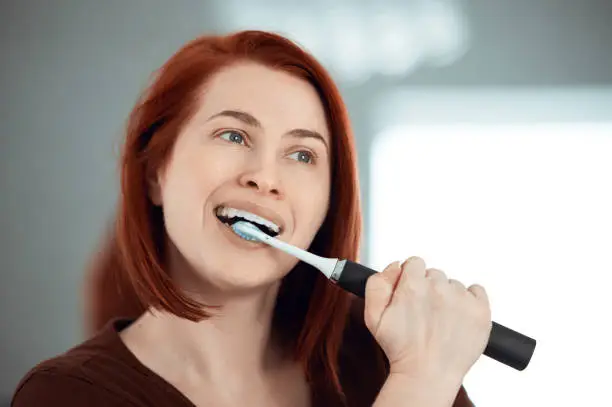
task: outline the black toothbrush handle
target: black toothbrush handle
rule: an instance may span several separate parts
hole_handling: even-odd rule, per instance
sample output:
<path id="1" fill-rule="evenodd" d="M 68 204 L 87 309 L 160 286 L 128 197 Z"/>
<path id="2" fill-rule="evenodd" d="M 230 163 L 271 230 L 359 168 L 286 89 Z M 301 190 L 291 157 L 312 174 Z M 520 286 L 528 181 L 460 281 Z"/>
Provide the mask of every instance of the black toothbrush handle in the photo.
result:
<path id="1" fill-rule="evenodd" d="M 534 352 L 536 344 L 536 340 L 508 328 L 493 321 L 488 344 L 483 354 L 495 360 L 520 371 L 524 370 L 529 363 Z M 340 260 L 336 271 L 332 276 L 332 280 L 342 288 L 364 299 L 367 279 L 372 275 L 378 272 L 360 264 L 347 260 Z"/>

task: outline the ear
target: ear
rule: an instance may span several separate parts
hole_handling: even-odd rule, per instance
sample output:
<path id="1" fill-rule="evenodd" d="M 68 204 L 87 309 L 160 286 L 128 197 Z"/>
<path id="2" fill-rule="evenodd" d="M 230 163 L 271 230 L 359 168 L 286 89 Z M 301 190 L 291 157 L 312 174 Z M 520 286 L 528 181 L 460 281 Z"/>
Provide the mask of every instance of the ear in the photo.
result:
<path id="1" fill-rule="evenodd" d="M 147 192 L 148 196 L 152 203 L 156 206 L 162 206 L 162 184 L 161 186 L 162 181 L 161 172 L 158 172 L 149 170 L 146 177 L 147 187 Z"/>

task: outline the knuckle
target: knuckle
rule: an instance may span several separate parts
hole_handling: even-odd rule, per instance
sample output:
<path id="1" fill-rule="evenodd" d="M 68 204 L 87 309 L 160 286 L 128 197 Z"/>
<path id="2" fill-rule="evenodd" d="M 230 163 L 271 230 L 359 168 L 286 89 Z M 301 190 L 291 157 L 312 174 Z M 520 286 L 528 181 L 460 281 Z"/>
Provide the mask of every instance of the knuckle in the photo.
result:
<path id="1" fill-rule="evenodd" d="M 399 261 L 395 261 L 391 263 L 383 270 L 383 273 L 389 273 L 400 267 L 400 263 Z"/>
<path id="2" fill-rule="evenodd" d="M 439 269 L 433 268 L 428 268 L 426 271 L 426 277 L 434 279 L 447 280 L 447 276 L 445 272 Z"/>
<path id="3" fill-rule="evenodd" d="M 486 291 L 484 287 L 482 285 L 478 284 L 473 284 L 470 286 L 470 290 L 475 290 L 479 291 L 484 294 Z"/>
<path id="4" fill-rule="evenodd" d="M 408 275 L 402 277 L 405 279 L 397 287 L 395 293 L 400 299 L 416 299 L 420 300 L 427 295 L 427 286 L 420 280 L 416 278 L 412 278 Z"/>
<path id="5" fill-rule="evenodd" d="M 488 303 L 488 296 L 486 290 L 482 285 L 478 284 L 472 284 L 467 290 L 471 293 L 472 293 L 475 298 L 481 301 Z"/>
<path id="6" fill-rule="evenodd" d="M 412 256 L 408 258 L 401 264 L 402 271 L 405 267 L 409 266 L 420 267 L 425 268 L 425 262 L 421 257 L 417 256 Z"/>
<path id="7" fill-rule="evenodd" d="M 406 294 L 410 295 L 418 289 L 418 286 L 413 283 L 415 282 L 407 280 L 406 276 L 403 276 L 403 280 L 395 287 L 395 291 L 394 294 Z"/>
<path id="8" fill-rule="evenodd" d="M 456 289 L 463 291 L 467 290 L 466 289 L 465 285 L 461 282 L 455 279 L 450 279 L 449 282 L 450 285 Z"/>
<path id="9" fill-rule="evenodd" d="M 430 282 L 431 291 L 436 295 L 440 297 L 444 297 L 448 295 L 450 287 L 448 283 L 446 281 L 440 280 L 435 280 Z"/>

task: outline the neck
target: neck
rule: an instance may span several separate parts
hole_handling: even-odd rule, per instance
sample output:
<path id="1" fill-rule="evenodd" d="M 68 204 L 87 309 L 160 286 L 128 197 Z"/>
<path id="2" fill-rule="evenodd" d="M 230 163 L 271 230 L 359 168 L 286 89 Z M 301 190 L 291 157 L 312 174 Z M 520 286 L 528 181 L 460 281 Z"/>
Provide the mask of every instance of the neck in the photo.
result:
<path id="1" fill-rule="evenodd" d="M 230 377 L 240 381 L 240 376 L 249 379 L 256 375 L 261 375 L 279 366 L 282 361 L 281 349 L 275 342 L 272 333 L 272 320 L 278 286 L 278 283 L 262 291 L 238 297 L 227 298 L 221 302 L 215 302 L 221 305 L 220 310 L 213 310 L 213 316 L 205 320 L 194 322 L 163 312 L 149 311 L 138 321 L 138 325 L 148 333 L 155 342 L 163 348 L 157 350 L 159 356 L 165 355 L 165 366 L 176 365 L 176 369 L 200 377 L 205 377 L 215 382 Z"/>
<path id="2" fill-rule="evenodd" d="M 217 394 L 220 399 L 234 401 L 254 397 L 258 394 L 265 399 L 282 388 L 299 397 L 307 398 L 308 390 L 302 370 L 298 363 L 289 357 L 273 333 L 272 324 L 278 291 L 281 281 L 277 280 L 268 284 L 241 290 L 217 287 L 205 283 L 194 273 L 178 273 L 182 268 L 173 268 L 173 279 L 183 291 L 202 303 L 220 307 L 209 310 L 211 316 L 199 322 L 193 322 L 162 311 L 150 309 L 121 334 L 124 343 L 141 362 L 185 393 L 193 395 L 204 391 L 210 394 Z"/>

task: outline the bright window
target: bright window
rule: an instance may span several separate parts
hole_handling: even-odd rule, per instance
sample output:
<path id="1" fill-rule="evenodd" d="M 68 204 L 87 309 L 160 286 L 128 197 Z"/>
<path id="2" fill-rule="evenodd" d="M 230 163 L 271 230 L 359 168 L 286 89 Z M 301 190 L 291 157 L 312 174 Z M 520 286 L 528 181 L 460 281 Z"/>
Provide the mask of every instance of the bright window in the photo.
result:
<path id="1" fill-rule="evenodd" d="M 415 255 L 423 256 L 430 266 L 439 268 L 468 285 L 477 282 L 487 287 L 495 321 L 535 338 L 538 342 L 531 364 L 522 373 L 483 356 L 470 371 L 464 383 L 475 404 L 481 406 L 610 405 L 609 368 L 612 364 L 610 348 L 612 301 L 612 123 L 520 123 L 489 124 L 428 124 L 392 127 L 380 134 L 372 150 L 370 204 L 369 264 L 380 269 L 392 261 Z"/>

